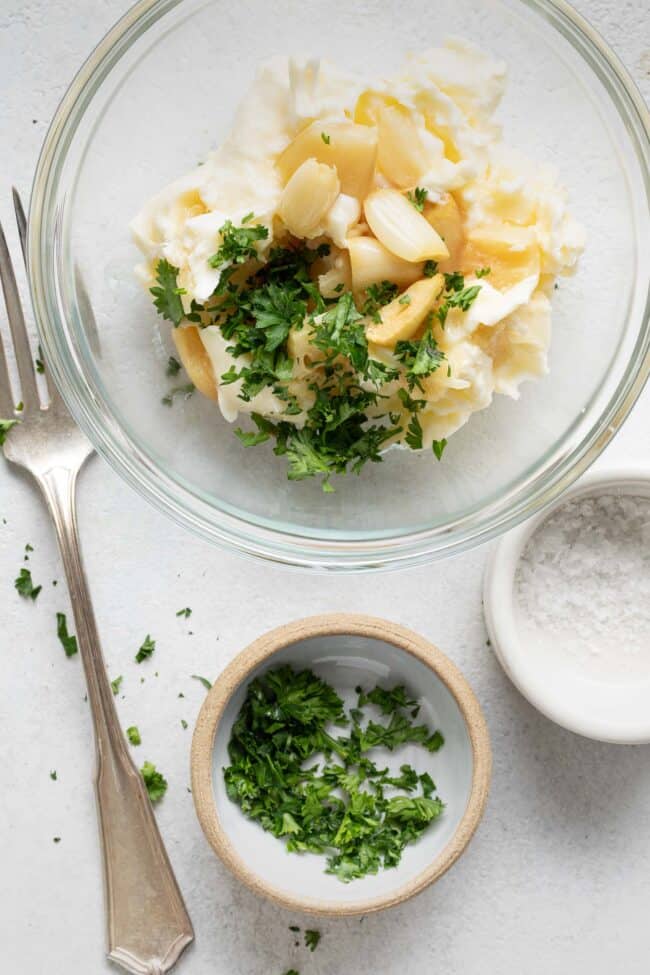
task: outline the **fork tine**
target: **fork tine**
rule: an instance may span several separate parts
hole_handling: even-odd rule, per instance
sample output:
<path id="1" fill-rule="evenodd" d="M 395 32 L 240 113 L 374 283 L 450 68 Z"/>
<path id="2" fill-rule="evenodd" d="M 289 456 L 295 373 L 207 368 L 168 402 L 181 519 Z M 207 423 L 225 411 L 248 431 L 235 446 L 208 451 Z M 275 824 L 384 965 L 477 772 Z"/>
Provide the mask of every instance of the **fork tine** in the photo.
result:
<path id="1" fill-rule="evenodd" d="M 26 414 L 29 410 L 40 407 L 35 377 L 33 360 L 15 276 L 4 232 L 0 223 L 0 277 L 13 341 L 21 387 L 22 400 Z"/>
<path id="2" fill-rule="evenodd" d="M 27 253 L 27 221 L 25 212 L 19 192 L 15 187 L 12 187 L 12 193 L 15 213 L 25 269 L 28 270 Z M 39 355 L 44 365 L 46 382 L 50 396 L 51 404 L 62 406 L 63 402 L 62 398 L 45 362 L 40 343 L 39 346 Z"/>
<path id="3" fill-rule="evenodd" d="M 26 248 L 27 234 L 27 221 L 25 212 L 21 198 L 16 187 L 12 187 L 12 194 L 21 248 L 25 267 L 27 267 L 27 252 Z"/>
<path id="4" fill-rule="evenodd" d="M 2 339 L 0 334 L 0 418 L 9 419 L 13 417 L 15 407 L 11 391 L 10 379 L 7 366 Z"/>

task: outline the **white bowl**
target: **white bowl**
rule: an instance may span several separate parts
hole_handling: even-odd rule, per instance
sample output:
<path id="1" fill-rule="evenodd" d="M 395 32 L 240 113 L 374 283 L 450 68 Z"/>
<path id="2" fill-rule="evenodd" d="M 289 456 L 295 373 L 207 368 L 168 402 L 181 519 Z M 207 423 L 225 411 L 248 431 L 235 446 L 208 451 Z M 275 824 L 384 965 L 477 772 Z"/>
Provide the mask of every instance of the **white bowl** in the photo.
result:
<path id="1" fill-rule="evenodd" d="M 342 915 L 372 912 L 402 902 L 441 876 L 463 852 L 482 816 L 490 781 L 491 755 L 487 727 L 474 694 L 456 667 L 437 649 L 405 628 L 369 617 L 336 614 L 303 620 L 280 628 L 260 638 L 237 657 L 214 684 L 201 709 L 194 734 L 192 750 L 193 795 L 200 822 L 211 845 L 231 870 L 253 889 L 290 908 L 312 913 Z M 315 855 L 288 855 L 282 842 L 243 815 L 226 794 L 222 768 L 229 763 L 227 745 L 250 680 L 270 666 L 285 664 L 309 668 L 333 685 L 349 707 L 356 700 L 355 685 L 403 684 L 419 699 L 421 720 L 443 732 L 446 744 L 434 755 L 415 745 L 403 747 L 394 757 L 395 769 L 404 761 L 431 774 L 446 805 L 441 818 L 414 844 L 406 848 L 398 867 L 345 884 L 325 871 L 324 857 Z"/>
<path id="2" fill-rule="evenodd" d="M 546 519 L 570 501 L 591 496 L 618 493 L 630 496 L 650 497 L 650 472 L 637 468 L 588 475 L 541 513 L 503 537 L 495 547 L 488 562 L 484 579 L 484 613 L 492 647 L 505 672 L 522 694 L 541 712 L 561 726 L 589 738 L 613 743 L 636 744 L 650 742 L 650 673 L 646 679 L 632 678 L 614 683 L 593 678 L 569 665 L 563 666 L 561 654 L 553 654 L 546 657 L 530 652 L 518 620 L 514 584 L 518 563 L 529 540 Z"/>

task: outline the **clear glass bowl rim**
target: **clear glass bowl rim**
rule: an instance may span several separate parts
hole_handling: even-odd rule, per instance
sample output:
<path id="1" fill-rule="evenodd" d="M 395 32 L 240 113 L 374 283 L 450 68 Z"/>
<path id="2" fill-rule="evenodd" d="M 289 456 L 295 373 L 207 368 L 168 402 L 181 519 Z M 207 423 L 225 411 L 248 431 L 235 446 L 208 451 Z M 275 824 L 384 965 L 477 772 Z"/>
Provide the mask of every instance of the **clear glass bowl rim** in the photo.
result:
<path id="1" fill-rule="evenodd" d="M 360 570 L 388 568 L 419 564 L 466 550 L 506 531 L 551 502 L 590 466 L 621 426 L 650 375 L 650 294 L 646 300 L 639 337 L 625 373 L 601 414 L 577 443 L 566 443 L 543 472 L 530 474 L 496 501 L 448 523 L 427 530 L 367 539 L 345 537 L 342 533 L 303 535 L 268 527 L 214 506 L 180 485 L 125 436 L 116 421 L 80 381 L 81 366 L 73 346 L 67 338 L 68 327 L 59 297 L 52 243 L 56 236 L 58 175 L 81 117 L 104 78 L 134 41 L 183 0 L 139 0 L 102 39 L 75 76 L 53 118 L 40 153 L 32 189 L 29 217 L 29 282 L 38 330 L 52 374 L 70 410 L 98 451 L 129 484 L 155 506 L 198 535 L 248 555 L 298 567 L 329 570 Z M 594 71 L 605 86 L 627 130 L 639 160 L 647 195 L 650 199 L 650 113 L 626 69 L 593 28 L 564 0 L 519 0 L 558 30 Z"/>

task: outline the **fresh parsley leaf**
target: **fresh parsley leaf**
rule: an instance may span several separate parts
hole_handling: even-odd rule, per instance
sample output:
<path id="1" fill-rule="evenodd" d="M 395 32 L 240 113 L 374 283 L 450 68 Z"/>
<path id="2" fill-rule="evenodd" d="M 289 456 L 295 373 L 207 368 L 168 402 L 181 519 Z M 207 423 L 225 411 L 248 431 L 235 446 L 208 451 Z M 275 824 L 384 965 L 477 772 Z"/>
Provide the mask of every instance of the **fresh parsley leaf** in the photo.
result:
<path id="1" fill-rule="evenodd" d="M 428 194 L 428 190 L 417 186 L 414 191 L 408 191 L 406 195 L 409 201 L 418 212 L 422 213 Z"/>
<path id="2" fill-rule="evenodd" d="M 454 292 L 461 291 L 464 286 L 464 277 L 461 272 L 456 272 L 444 273 L 445 287 L 445 291 L 450 292 Z"/>
<path id="3" fill-rule="evenodd" d="M 429 278 L 433 277 L 437 273 L 438 269 L 438 262 L 431 260 L 427 260 L 424 265 L 423 270 L 424 277 Z"/>
<path id="4" fill-rule="evenodd" d="M 432 450 L 438 461 L 442 459 L 443 452 L 447 444 L 447 439 L 443 438 L 442 440 L 434 440 L 432 444 Z"/>
<path id="5" fill-rule="evenodd" d="M 123 676 L 119 674 L 119 676 L 112 680 L 111 681 L 111 689 L 114 696 L 117 696 L 120 690 L 121 685 L 123 681 Z"/>
<path id="6" fill-rule="evenodd" d="M 131 745 L 135 746 L 139 746 L 141 743 L 141 738 L 139 730 L 136 726 L 131 726 L 126 729 L 126 734 L 129 741 Z"/>
<path id="7" fill-rule="evenodd" d="M 239 427 L 234 430 L 235 434 L 245 447 L 255 446 L 270 439 L 270 434 L 262 431 L 251 431 L 245 432 Z"/>
<path id="8" fill-rule="evenodd" d="M 255 244 L 258 241 L 267 239 L 269 235 L 268 227 L 261 225 L 235 227 L 230 220 L 227 220 L 218 231 L 221 237 L 221 243 L 216 253 L 210 257 L 208 262 L 211 266 L 216 268 L 231 264 L 243 264 L 252 259 L 256 258 L 258 254 Z M 247 222 L 254 217 L 250 214 Z"/>
<path id="9" fill-rule="evenodd" d="M 177 375 L 181 368 L 181 363 L 173 356 L 169 356 L 167 365 L 166 370 L 166 375 L 169 377 L 173 377 Z"/>
<path id="10" fill-rule="evenodd" d="M 211 690 L 212 684 L 207 678 L 197 675 L 191 675 L 192 679 L 196 679 L 196 680 L 200 681 L 206 690 Z"/>
<path id="11" fill-rule="evenodd" d="M 330 145 L 331 141 L 331 139 L 330 135 L 324 132 L 321 133 L 321 138 L 322 140 L 326 145 Z"/>
<path id="12" fill-rule="evenodd" d="M 321 935 L 320 931 L 311 929 L 306 929 L 304 933 L 305 944 L 310 950 L 312 952 L 316 949 L 321 939 Z"/>
<path id="13" fill-rule="evenodd" d="M 192 612 L 191 608 L 186 607 L 176 612 L 176 616 L 179 617 L 189 618 L 191 616 Z"/>
<path id="14" fill-rule="evenodd" d="M 135 656 L 135 662 L 140 663 L 151 656 L 155 650 L 156 641 L 151 638 L 148 633 L 141 646 Z"/>
<path id="15" fill-rule="evenodd" d="M 411 417 L 404 440 L 411 449 L 416 450 L 422 449 L 423 445 L 423 430 L 418 416 L 415 414 Z"/>
<path id="16" fill-rule="evenodd" d="M 76 636 L 68 633 L 66 616 L 64 613 L 56 612 L 57 630 L 57 635 L 67 657 L 70 657 L 76 654 L 78 650 Z"/>
<path id="17" fill-rule="evenodd" d="M 168 785 L 167 781 L 151 762 L 145 761 L 143 766 L 140 770 L 150 801 L 154 804 L 161 800 L 167 790 Z"/>
<path id="18" fill-rule="evenodd" d="M 179 270 L 165 259 L 160 259 L 155 266 L 156 285 L 149 290 L 154 297 L 154 304 L 158 312 L 163 318 L 172 322 L 174 327 L 178 326 L 185 316 L 181 298 L 182 289 L 178 288 L 177 279 Z"/>
<path id="19" fill-rule="evenodd" d="M 21 596 L 35 601 L 42 589 L 42 585 L 34 586 L 30 570 L 24 567 L 20 569 L 18 577 L 14 580 L 14 587 Z"/>

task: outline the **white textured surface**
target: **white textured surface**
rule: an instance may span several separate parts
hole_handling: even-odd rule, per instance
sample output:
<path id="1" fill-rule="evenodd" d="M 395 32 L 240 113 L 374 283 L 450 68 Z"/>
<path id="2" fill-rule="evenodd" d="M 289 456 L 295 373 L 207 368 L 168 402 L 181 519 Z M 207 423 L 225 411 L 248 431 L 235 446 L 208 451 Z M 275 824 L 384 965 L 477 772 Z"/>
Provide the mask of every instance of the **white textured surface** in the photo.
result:
<path id="1" fill-rule="evenodd" d="M 378 577 L 336 579 L 293 574 L 229 556 L 183 533 L 138 499 L 100 460 L 94 459 L 80 482 L 80 518 L 86 562 L 111 675 L 125 675 L 118 707 L 124 725 L 138 723 L 144 740 L 137 757 L 154 760 L 169 778 L 169 792 L 157 815 L 195 924 L 197 940 L 178 968 L 189 975 L 280 975 L 292 966 L 303 975 L 333 975 L 438 971 L 451 975 L 500 975 L 514 970 L 528 975 L 609 974 L 613 968 L 628 975 L 647 972 L 647 905 L 650 894 L 650 749 L 598 745 L 561 730 L 536 713 L 509 684 L 486 646 L 479 591 L 486 550 L 424 569 Z M 190 731 L 181 729 L 181 717 L 192 724 L 204 692 L 191 673 L 215 674 L 239 649 L 265 629 L 299 615 L 330 610 L 351 610 L 386 615 L 428 635 L 461 666 L 483 703 L 493 737 L 495 772 L 487 816 L 468 852 L 453 871 L 420 898 L 385 915 L 322 924 L 323 940 L 314 955 L 294 945 L 287 925 L 304 921 L 248 893 L 215 860 L 196 823 L 187 786 Z M 3 679 L 0 694 L 0 918 L 1 970 L 22 975 L 71 975 L 112 971 L 103 960 L 103 908 L 93 799 L 91 731 L 79 660 L 66 660 L 54 636 L 54 612 L 68 609 L 64 589 L 50 585 L 61 573 L 52 533 L 39 498 L 17 473 L 0 468 L 0 612 Z M 40 141 L 60 95 L 87 52 L 127 5 L 119 0 L 74 0 L 64 5 L 35 0 L 0 0 L 0 154 L 5 184 L 0 193 L 0 216 L 17 251 L 8 187 L 11 179 L 27 197 Z M 650 92 L 650 17 L 646 0 L 581 0 L 578 6 L 613 45 L 648 96 Z M 649 462 L 650 394 L 648 390 L 598 466 Z M 30 564 L 44 590 L 35 606 L 25 604 L 12 589 L 27 541 L 35 547 Z M 158 639 L 155 659 L 139 668 L 131 658 L 148 631 Z M 178 621 L 173 612 L 188 604 L 194 609 L 190 621 Z"/>

